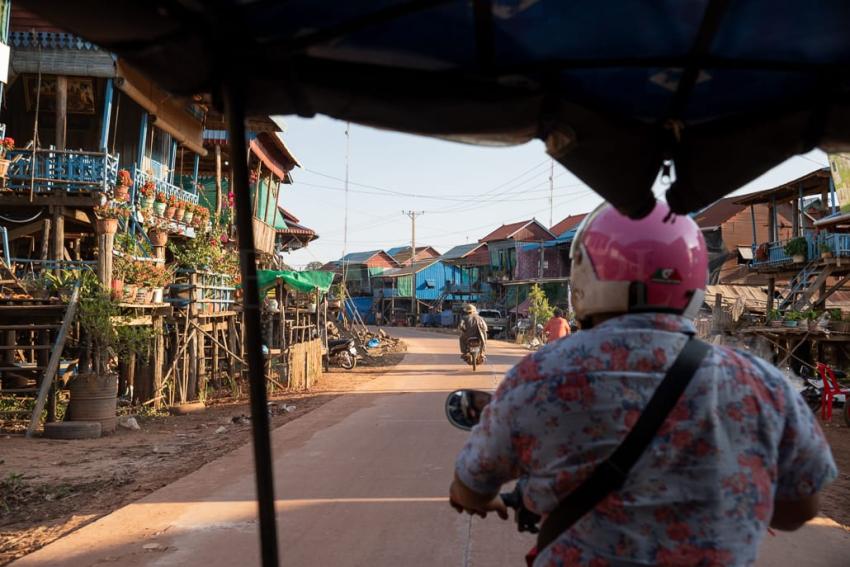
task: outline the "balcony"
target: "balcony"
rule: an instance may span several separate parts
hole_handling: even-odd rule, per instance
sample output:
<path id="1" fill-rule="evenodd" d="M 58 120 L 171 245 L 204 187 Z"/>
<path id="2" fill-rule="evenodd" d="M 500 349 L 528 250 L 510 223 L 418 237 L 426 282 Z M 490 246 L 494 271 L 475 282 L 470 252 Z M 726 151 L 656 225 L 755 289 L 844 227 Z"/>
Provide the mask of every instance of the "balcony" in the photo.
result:
<path id="1" fill-rule="evenodd" d="M 133 170 L 134 190 L 138 200 L 139 194 L 138 189 L 147 182 L 153 182 L 157 193 L 164 193 L 166 197 L 174 196 L 179 200 L 197 205 L 199 201 L 199 196 L 195 193 L 189 192 L 184 190 L 178 186 L 157 177 L 146 172 L 137 166 L 134 166 Z"/>
<path id="2" fill-rule="evenodd" d="M 273 255 L 275 250 L 275 239 L 276 233 L 274 227 L 254 217 L 253 220 L 253 226 L 255 249 L 258 251 L 266 254 Z"/>
<path id="3" fill-rule="evenodd" d="M 29 191 L 32 186 L 34 193 L 48 193 L 54 191 L 64 191 L 70 193 L 106 191 L 114 186 L 117 177 L 118 157 L 104 152 L 94 152 L 50 149 L 36 150 L 15 149 L 7 154 L 7 158 L 11 160 L 7 178 L 6 187 L 15 190 L 24 190 Z"/>
<path id="4" fill-rule="evenodd" d="M 850 234 L 844 233 L 838 233 L 822 232 L 816 235 L 812 232 L 807 232 L 804 236 L 807 241 L 807 261 L 821 257 L 821 243 L 829 246 L 835 258 L 850 258 Z M 751 265 L 755 268 L 779 268 L 785 266 L 790 266 L 794 263 L 792 259 L 785 251 L 785 247 L 789 240 L 784 240 L 766 243 L 767 249 L 767 257 L 759 258 L 758 250 L 761 245 L 753 245 L 754 258 Z"/>

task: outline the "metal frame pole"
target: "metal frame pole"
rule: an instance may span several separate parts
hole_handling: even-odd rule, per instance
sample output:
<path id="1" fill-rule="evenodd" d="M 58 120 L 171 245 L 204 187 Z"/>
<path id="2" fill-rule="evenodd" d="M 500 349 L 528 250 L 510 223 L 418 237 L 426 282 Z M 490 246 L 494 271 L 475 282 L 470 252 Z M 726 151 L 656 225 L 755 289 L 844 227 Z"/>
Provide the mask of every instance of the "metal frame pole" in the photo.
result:
<path id="1" fill-rule="evenodd" d="M 255 477 L 257 492 L 262 559 L 263 567 L 278 567 L 278 558 L 273 467 L 270 442 L 270 428 L 267 406 L 267 398 L 263 356 L 261 348 L 262 342 L 260 305 L 255 252 L 250 189 L 247 162 L 239 156 L 247 156 L 245 121 L 246 114 L 244 84 L 235 73 L 228 73 L 223 83 L 223 95 L 230 142 L 232 146 L 232 189 L 235 199 L 235 215 L 239 245 L 243 293 L 243 307 L 245 342 L 245 353 L 249 372 Z"/>

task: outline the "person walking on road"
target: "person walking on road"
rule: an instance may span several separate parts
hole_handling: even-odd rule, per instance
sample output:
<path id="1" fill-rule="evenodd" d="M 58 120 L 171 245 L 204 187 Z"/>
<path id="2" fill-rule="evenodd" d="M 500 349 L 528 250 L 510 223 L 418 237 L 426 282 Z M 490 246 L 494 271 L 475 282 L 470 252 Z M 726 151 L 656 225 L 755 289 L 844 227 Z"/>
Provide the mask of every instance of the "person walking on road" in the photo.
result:
<path id="1" fill-rule="evenodd" d="M 544 330 L 544 335 L 546 338 L 547 342 L 553 342 L 571 334 L 569 322 L 564 317 L 564 312 L 559 308 L 555 308 L 553 317 L 546 323 Z"/>

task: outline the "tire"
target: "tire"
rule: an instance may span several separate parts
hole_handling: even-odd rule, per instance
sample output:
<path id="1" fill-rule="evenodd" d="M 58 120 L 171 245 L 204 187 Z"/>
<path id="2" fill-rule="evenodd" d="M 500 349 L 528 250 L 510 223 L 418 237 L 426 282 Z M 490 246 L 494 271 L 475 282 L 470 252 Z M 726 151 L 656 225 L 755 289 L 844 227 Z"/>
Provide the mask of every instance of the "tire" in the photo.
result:
<path id="1" fill-rule="evenodd" d="M 102 427 L 100 422 L 70 421 L 66 422 L 60 422 L 46 423 L 44 427 L 44 437 L 52 439 L 63 439 L 67 440 L 86 439 L 92 439 L 101 437 L 102 433 Z"/>
<path id="2" fill-rule="evenodd" d="M 356 365 L 356 360 L 348 351 L 342 351 L 338 356 L 340 367 L 346 370 L 352 370 Z"/>

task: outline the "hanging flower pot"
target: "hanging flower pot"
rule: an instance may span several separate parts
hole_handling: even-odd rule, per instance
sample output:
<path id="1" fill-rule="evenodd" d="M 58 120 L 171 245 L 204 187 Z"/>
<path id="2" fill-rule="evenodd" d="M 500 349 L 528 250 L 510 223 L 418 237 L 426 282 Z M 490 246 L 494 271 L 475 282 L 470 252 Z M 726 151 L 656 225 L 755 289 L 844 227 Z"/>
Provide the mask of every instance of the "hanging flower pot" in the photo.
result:
<path id="1" fill-rule="evenodd" d="M 185 215 L 185 208 L 181 207 L 177 207 L 173 216 L 174 220 L 178 221 L 182 221 Z"/>
<path id="2" fill-rule="evenodd" d="M 176 208 L 172 206 L 166 206 L 164 214 L 164 216 L 169 219 L 175 218 L 174 217 L 176 211 Z"/>
<path id="3" fill-rule="evenodd" d="M 103 219 L 96 219 L 96 232 L 99 234 L 114 234 L 117 232 L 118 224 L 118 218 L 107 218 Z"/>
<path id="4" fill-rule="evenodd" d="M 168 233 L 163 230 L 158 230 L 149 232 L 149 238 L 153 247 L 161 247 L 166 245 L 168 240 Z"/>
<path id="5" fill-rule="evenodd" d="M 159 216 L 164 216 L 166 209 L 166 203 L 157 201 L 153 203 L 153 209 L 155 214 Z"/>
<path id="6" fill-rule="evenodd" d="M 146 211 L 148 211 L 152 209 L 154 203 L 154 199 L 151 197 L 142 197 L 140 204 L 141 204 L 141 208 Z"/>
<path id="7" fill-rule="evenodd" d="M 190 210 L 186 210 L 182 219 L 182 223 L 183 222 L 187 224 L 191 224 L 194 216 L 194 212 Z"/>

